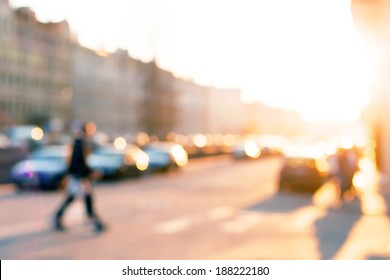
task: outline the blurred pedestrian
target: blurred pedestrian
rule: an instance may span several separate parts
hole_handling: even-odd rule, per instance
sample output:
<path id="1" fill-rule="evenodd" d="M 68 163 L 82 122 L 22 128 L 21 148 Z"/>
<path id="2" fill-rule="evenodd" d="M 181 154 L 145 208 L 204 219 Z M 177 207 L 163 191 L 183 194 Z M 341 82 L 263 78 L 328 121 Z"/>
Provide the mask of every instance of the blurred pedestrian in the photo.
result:
<path id="1" fill-rule="evenodd" d="M 351 192 L 353 187 L 353 178 L 357 168 L 357 159 L 354 154 L 346 149 L 343 148 L 338 151 L 338 169 L 337 176 L 339 180 L 340 191 L 339 192 L 339 201 L 340 203 L 344 201 L 345 196 L 347 192 Z"/>
<path id="2" fill-rule="evenodd" d="M 84 124 L 75 134 L 72 150 L 67 172 L 66 181 L 66 195 L 65 199 L 57 211 L 54 218 L 54 228 L 57 230 L 64 230 L 62 219 L 65 211 L 72 202 L 79 196 L 83 197 L 85 204 L 87 216 L 94 225 L 96 231 L 99 232 L 105 230 L 105 226 L 101 221 L 95 211 L 93 197 L 93 190 L 91 182 L 91 177 L 93 173 L 86 163 L 86 158 L 91 150 L 88 140 L 88 124 Z"/>
<path id="3" fill-rule="evenodd" d="M 329 172 L 327 180 L 332 180 L 338 177 L 339 169 L 339 161 L 338 154 L 336 153 L 332 154 L 328 157 Z"/>

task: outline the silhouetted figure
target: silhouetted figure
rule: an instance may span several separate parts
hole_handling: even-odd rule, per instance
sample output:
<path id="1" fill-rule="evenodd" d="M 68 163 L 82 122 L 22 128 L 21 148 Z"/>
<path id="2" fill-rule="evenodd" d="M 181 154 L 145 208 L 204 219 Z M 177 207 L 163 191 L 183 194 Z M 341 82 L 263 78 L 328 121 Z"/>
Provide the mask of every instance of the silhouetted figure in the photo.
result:
<path id="1" fill-rule="evenodd" d="M 99 232 L 104 230 L 105 226 L 100 220 L 95 212 L 93 202 L 93 191 L 90 179 L 92 172 L 85 161 L 90 149 L 87 140 L 87 136 L 86 125 L 81 130 L 76 133 L 73 144 L 73 148 L 68 168 L 67 183 L 67 195 L 64 201 L 59 208 L 56 213 L 54 221 L 54 228 L 57 230 L 64 230 L 62 219 L 64 213 L 68 206 L 75 200 L 76 196 L 81 195 L 83 196 L 86 208 L 86 212 L 89 218 L 94 224 L 95 230 Z"/>
<path id="2" fill-rule="evenodd" d="M 357 162 L 357 158 L 353 152 L 346 149 L 340 149 L 340 150 L 337 156 L 338 158 L 338 169 L 337 176 L 339 180 L 340 187 L 340 191 L 339 200 L 341 203 L 344 199 L 344 197 L 347 192 L 352 190 L 353 184 L 353 178 L 356 171 Z"/>

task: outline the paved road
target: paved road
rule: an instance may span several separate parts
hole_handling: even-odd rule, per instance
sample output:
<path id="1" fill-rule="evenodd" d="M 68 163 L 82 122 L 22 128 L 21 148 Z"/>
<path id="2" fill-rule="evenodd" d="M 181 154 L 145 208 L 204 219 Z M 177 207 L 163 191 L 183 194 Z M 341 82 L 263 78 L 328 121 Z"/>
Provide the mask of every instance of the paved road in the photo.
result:
<path id="1" fill-rule="evenodd" d="M 50 217 L 62 198 L 61 193 L 11 195 L 0 197 L 0 259 L 7 259 L 390 259 L 390 221 L 387 211 L 373 211 L 369 213 L 362 211 L 364 204 L 369 204 L 374 198 L 350 201 L 337 209 L 332 208 L 335 196 L 335 187 L 329 183 L 312 197 L 304 194 L 276 194 L 276 182 L 281 160 L 274 158 L 252 161 L 233 161 L 228 156 L 194 160 L 183 171 L 164 174 L 157 174 L 134 180 L 100 183 L 96 187 L 97 209 L 109 225 L 109 231 L 96 235 L 85 219 L 83 205 L 78 201 L 67 212 L 65 223 L 68 230 L 64 232 L 53 232 L 49 225 Z M 376 198 L 375 205 L 380 205 L 380 198 Z"/>

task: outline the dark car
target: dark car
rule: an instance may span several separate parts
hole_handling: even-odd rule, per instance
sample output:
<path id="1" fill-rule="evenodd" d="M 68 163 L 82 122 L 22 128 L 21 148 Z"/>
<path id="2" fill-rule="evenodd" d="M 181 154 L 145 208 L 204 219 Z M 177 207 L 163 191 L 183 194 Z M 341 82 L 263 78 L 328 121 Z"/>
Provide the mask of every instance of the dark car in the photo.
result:
<path id="1" fill-rule="evenodd" d="M 188 161 L 188 154 L 181 145 L 175 143 L 169 142 L 153 142 L 144 147 L 143 148 L 144 152 L 149 156 L 149 166 L 151 170 L 160 170 L 165 171 L 171 168 L 176 168 L 181 167 L 186 165 Z"/>
<path id="2" fill-rule="evenodd" d="M 97 171 L 102 174 L 104 178 L 119 178 L 124 177 L 137 176 L 141 175 L 143 171 L 147 170 L 149 163 L 149 158 L 137 145 L 127 144 L 123 149 L 119 149 L 112 145 L 108 145 L 102 146 L 96 149 L 88 156 L 87 161 L 88 164 L 92 170 Z"/>
<path id="3" fill-rule="evenodd" d="M 327 161 L 324 157 L 317 153 L 304 153 L 300 154 L 293 154 L 286 155 L 281 170 L 279 180 L 279 192 L 288 191 L 315 192 L 324 184 L 328 177 L 329 171 L 329 166 Z"/>
<path id="4" fill-rule="evenodd" d="M 27 159 L 17 163 L 12 167 L 10 176 L 13 183 L 17 186 L 19 190 L 54 190 L 62 187 L 64 177 L 66 173 L 67 165 L 66 161 L 69 155 L 69 146 L 63 145 L 55 145 L 51 146 L 46 146 L 39 148 L 30 154 Z"/>

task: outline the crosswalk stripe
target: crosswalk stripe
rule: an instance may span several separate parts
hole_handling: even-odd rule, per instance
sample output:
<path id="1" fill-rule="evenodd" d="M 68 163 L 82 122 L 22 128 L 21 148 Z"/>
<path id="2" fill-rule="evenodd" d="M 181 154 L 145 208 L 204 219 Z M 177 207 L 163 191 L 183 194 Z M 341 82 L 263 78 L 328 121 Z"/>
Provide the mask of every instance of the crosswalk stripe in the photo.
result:
<path id="1" fill-rule="evenodd" d="M 47 223 L 41 220 L 36 220 L 38 221 L 33 221 L 22 223 L 6 225 L 2 225 L 0 228 L 0 239 L 6 238 L 10 236 L 15 236 L 27 233 L 35 232 L 39 232 L 48 227 Z"/>
<path id="2" fill-rule="evenodd" d="M 220 225 L 221 231 L 232 233 L 242 233 L 248 231 L 263 222 L 275 223 L 280 228 L 296 231 L 304 230 L 312 226 L 315 221 L 326 215 L 327 211 L 313 206 L 304 207 L 288 213 L 270 213 L 262 212 L 244 211 L 228 206 L 220 206 L 209 209 L 207 212 L 201 213 L 184 215 L 170 220 L 165 221 L 156 225 L 154 229 L 157 233 L 166 234 L 173 234 L 185 231 L 203 222 L 222 220 L 223 221 Z"/>
<path id="3" fill-rule="evenodd" d="M 298 209 L 292 213 L 293 217 L 292 219 L 293 223 L 294 229 L 301 230 L 305 229 L 313 225 L 316 220 L 321 218 L 325 216 L 327 212 L 326 210 L 322 210 L 314 206 L 309 206 Z"/>
<path id="4" fill-rule="evenodd" d="M 178 218 L 166 221 L 155 226 L 155 230 L 156 232 L 166 234 L 170 234 L 184 231 L 192 225 L 195 224 L 200 221 L 201 218 L 197 215 L 187 215 Z"/>
<path id="5" fill-rule="evenodd" d="M 50 218 L 46 219 L 42 219 L 25 222 L 14 223 L 5 225 L 1 225 L 0 230 L 0 239 L 23 234 L 32 233 L 36 233 L 44 231 L 49 229 L 51 225 Z M 64 217 L 64 223 L 69 224 L 80 224 L 85 222 L 85 215 L 84 210 L 81 204 L 76 203 L 70 207 L 67 211 Z"/>
<path id="6" fill-rule="evenodd" d="M 209 218 L 214 220 L 223 219 L 231 216 L 237 211 L 233 208 L 228 206 L 219 206 L 221 207 L 216 207 L 211 209 L 207 214 Z"/>
<path id="7" fill-rule="evenodd" d="M 235 209 L 231 207 L 227 206 L 220 206 L 212 208 L 205 213 L 195 214 L 190 214 L 162 222 L 154 227 L 154 230 L 159 233 L 166 234 L 171 234 L 181 232 L 187 230 L 191 226 L 193 226 L 203 221 L 212 220 L 218 220 L 227 218 L 231 216 L 235 213 Z"/>
<path id="8" fill-rule="evenodd" d="M 261 222 L 262 218 L 263 218 L 264 214 L 258 213 L 246 213 L 241 215 L 235 219 L 231 221 L 226 222 L 222 224 L 222 229 L 226 232 L 238 233 L 242 233 L 245 232 L 254 227 Z"/>

